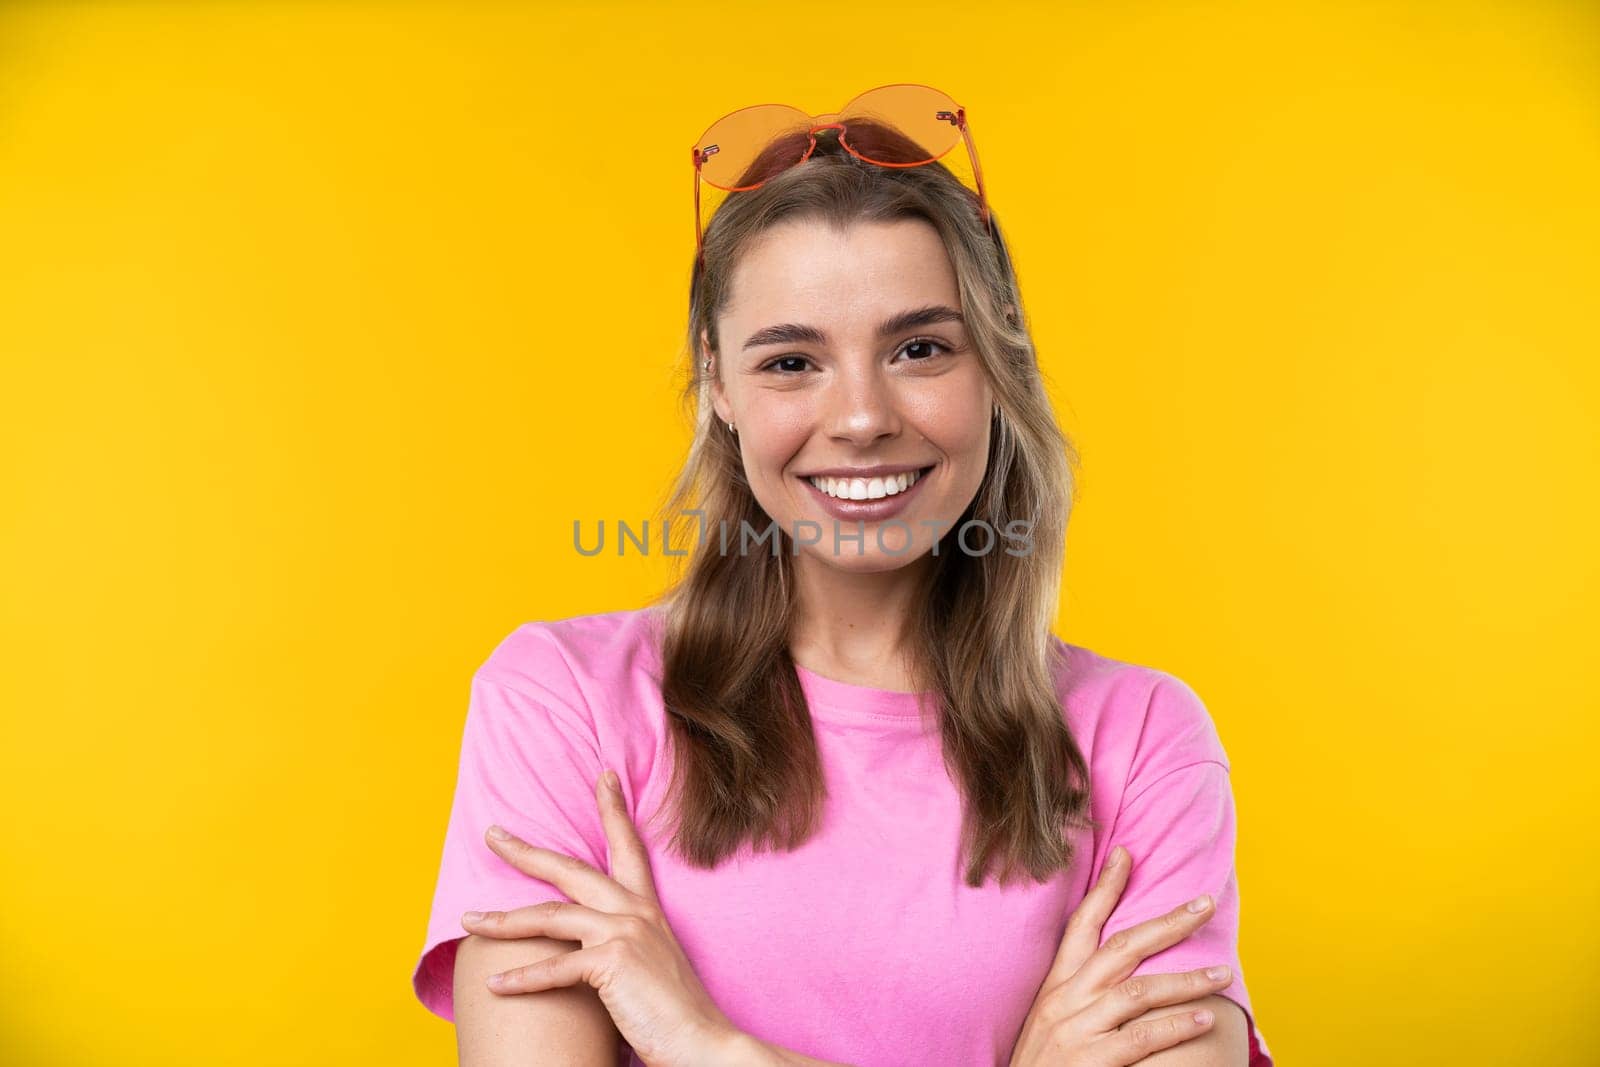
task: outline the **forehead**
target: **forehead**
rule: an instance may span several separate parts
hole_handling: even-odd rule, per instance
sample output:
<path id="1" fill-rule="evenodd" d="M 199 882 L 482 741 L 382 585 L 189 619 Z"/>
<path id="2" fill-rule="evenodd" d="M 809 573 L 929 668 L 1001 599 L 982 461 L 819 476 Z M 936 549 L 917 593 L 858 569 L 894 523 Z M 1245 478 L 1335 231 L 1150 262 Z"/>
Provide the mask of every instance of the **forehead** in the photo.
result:
<path id="1" fill-rule="evenodd" d="M 841 329 L 875 329 L 884 314 L 938 302 L 960 308 L 958 282 L 947 251 L 934 226 L 920 219 L 853 223 L 842 230 L 816 219 L 788 221 L 768 230 L 746 250 L 731 275 L 730 297 L 720 316 L 726 339 L 736 344 L 752 331 L 777 322 L 810 322 L 824 318 Z"/>

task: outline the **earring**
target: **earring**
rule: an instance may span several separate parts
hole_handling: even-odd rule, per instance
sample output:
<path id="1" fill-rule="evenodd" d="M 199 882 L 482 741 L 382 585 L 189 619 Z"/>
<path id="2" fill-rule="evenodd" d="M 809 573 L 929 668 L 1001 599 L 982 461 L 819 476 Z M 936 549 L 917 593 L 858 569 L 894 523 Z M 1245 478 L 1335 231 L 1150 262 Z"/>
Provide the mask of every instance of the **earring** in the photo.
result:
<path id="1" fill-rule="evenodd" d="M 705 373 L 709 375 L 711 368 L 711 358 L 707 357 L 702 365 Z"/>
<path id="2" fill-rule="evenodd" d="M 735 435 L 737 434 L 734 423 L 730 421 L 727 424 L 729 431 Z"/>

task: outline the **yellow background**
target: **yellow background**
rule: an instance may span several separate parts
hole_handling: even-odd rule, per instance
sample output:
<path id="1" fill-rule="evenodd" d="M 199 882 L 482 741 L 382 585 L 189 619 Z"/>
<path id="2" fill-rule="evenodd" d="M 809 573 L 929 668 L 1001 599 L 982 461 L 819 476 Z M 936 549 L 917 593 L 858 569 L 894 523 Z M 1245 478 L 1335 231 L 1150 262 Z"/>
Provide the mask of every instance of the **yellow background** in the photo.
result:
<path id="1" fill-rule="evenodd" d="M 1179 674 L 1206 700 L 1234 764 L 1245 977 L 1280 1065 L 1594 1063 L 1597 960 L 1596 610 L 1600 433 L 1600 14 L 1591 3 L 723 5 L 0 4 L 0 555 L 2 559 L 0 1032 L 5 1062 L 23 1064 L 454 1063 L 453 1030 L 413 1001 L 410 984 L 440 854 L 471 670 L 521 621 L 637 606 L 670 573 L 662 558 L 578 557 L 571 522 L 645 518 L 687 440 L 675 395 L 692 238 L 690 144 L 715 117 L 746 104 L 781 100 L 821 113 L 885 81 L 943 87 L 967 107 L 1061 417 L 1085 456 L 1058 632 L 1072 642 Z"/>

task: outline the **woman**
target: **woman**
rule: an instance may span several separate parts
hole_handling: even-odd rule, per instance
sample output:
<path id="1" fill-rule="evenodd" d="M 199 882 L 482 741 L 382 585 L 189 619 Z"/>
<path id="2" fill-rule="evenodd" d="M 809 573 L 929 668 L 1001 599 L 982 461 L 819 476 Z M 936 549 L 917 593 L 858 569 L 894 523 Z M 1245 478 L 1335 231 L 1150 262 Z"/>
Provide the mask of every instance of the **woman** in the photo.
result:
<path id="1" fill-rule="evenodd" d="M 738 177 L 704 233 L 691 295 L 689 400 L 698 403 L 697 435 L 663 515 L 687 543 L 688 572 L 649 607 L 522 625 L 497 647 L 473 678 L 456 792 L 415 992 L 430 1010 L 457 1023 L 463 1063 L 661 1063 L 1042 1064 L 1271 1063 L 1254 1025 L 1237 955 L 1238 899 L 1228 761 L 1204 704 L 1179 678 L 1067 644 L 1053 636 L 1075 454 L 1054 421 L 1022 315 L 1014 274 L 985 199 L 936 161 L 941 148 L 860 106 L 838 122 L 808 121 L 737 159 L 733 122 L 695 148 L 697 169 L 720 151 Z M 924 86 L 878 94 L 914 111 Z M 965 114 L 952 103 L 935 111 L 966 137 Z M 485 836 L 492 823 L 516 835 L 509 844 Z M 496 992 L 484 980 L 500 971 L 515 977 Z"/>

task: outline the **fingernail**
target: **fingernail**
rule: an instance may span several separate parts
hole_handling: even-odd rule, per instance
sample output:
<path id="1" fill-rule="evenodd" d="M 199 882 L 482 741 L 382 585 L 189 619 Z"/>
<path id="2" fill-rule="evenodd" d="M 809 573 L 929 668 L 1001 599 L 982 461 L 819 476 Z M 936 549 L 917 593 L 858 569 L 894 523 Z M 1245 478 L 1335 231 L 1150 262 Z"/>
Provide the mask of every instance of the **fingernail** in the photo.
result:
<path id="1" fill-rule="evenodd" d="M 1230 968 L 1223 966 L 1216 966 L 1205 969 L 1205 973 L 1207 977 L 1213 980 L 1222 980 L 1230 977 Z"/>
<path id="2" fill-rule="evenodd" d="M 484 913 L 477 911 L 468 911 L 463 914 L 462 919 L 463 923 L 474 923 L 482 920 Z"/>
<path id="3" fill-rule="evenodd" d="M 1121 862 L 1125 852 L 1120 845 L 1113 847 L 1108 857 L 1107 866 L 1115 866 Z"/>
<path id="4" fill-rule="evenodd" d="M 608 770 L 605 774 L 605 779 L 607 787 L 614 791 L 618 791 L 620 787 L 618 775 L 614 771 Z"/>
<path id="5" fill-rule="evenodd" d="M 1199 913 L 1205 911 L 1210 902 L 1210 895 L 1202 895 L 1189 903 L 1187 907 L 1190 912 L 1195 913 Z"/>
<path id="6" fill-rule="evenodd" d="M 509 840 L 512 836 L 508 832 L 498 825 L 491 825 L 488 831 L 489 836 L 498 840 Z"/>

